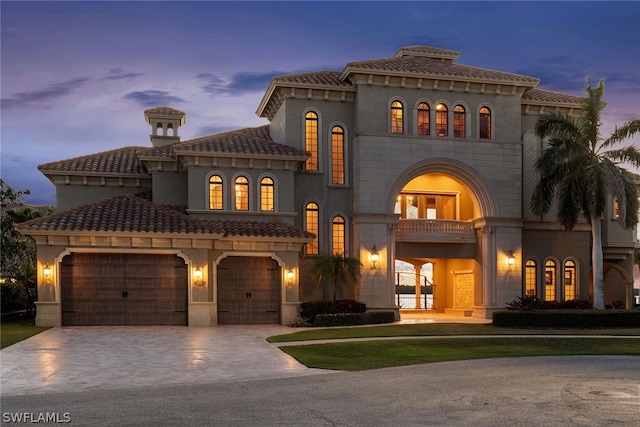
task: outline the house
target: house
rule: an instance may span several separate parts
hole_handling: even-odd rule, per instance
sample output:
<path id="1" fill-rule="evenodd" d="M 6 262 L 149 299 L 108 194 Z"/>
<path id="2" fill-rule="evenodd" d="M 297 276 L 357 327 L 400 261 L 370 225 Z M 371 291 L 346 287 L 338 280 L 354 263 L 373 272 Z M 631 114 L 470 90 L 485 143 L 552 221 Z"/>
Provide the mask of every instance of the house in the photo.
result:
<path id="1" fill-rule="evenodd" d="M 424 46 L 406 46 L 388 58 L 347 63 L 342 70 L 275 76 L 255 112 L 270 124 L 182 141 L 178 133 L 186 121 L 186 113 L 166 106 L 143 111 L 150 133 L 150 145 L 132 146 L 42 165 L 38 169 L 56 185 L 58 213 L 20 225 L 20 232 L 33 236 L 38 244 L 38 280 L 37 325 L 158 324 L 201 326 L 234 323 L 289 323 L 296 318 L 299 302 L 322 298 L 322 289 L 312 284 L 309 271 L 316 254 L 339 253 L 362 260 L 362 279 L 339 290 L 341 297 L 365 301 L 369 310 L 397 310 L 395 265 L 400 259 L 414 267 L 417 284 L 423 264 L 431 265 L 435 311 L 485 318 L 518 297 L 530 294 L 549 301 L 590 298 L 590 225 L 583 221 L 571 231 L 564 231 L 551 212 L 545 219 L 534 216 L 527 208 L 536 179 L 534 164 L 543 144 L 532 130 L 539 115 L 551 109 L 578 113 L 580 97 L 538 89 L 538 78 L 458 64 L 459 52 Z M 603 222 L 606 303 L 632 304 L 634 232 L 618 226 L 615 200 L 610 199 L 610 214 Z"/>

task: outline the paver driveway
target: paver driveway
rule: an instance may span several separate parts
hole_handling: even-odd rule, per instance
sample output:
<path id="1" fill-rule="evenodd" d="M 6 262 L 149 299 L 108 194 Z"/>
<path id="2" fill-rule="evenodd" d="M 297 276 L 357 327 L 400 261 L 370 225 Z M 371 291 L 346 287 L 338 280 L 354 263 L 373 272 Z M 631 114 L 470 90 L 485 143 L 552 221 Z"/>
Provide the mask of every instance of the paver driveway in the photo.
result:
<path id="1" fill-rule="evenodd" d="M 318 374 L 326 371 L 307 368 L 264 340 L 268 336 L 290 332 L 290 328 L 279 325 L 236 325 L 206 328 L 168 327 L 77 327 L 53 328 L 2 350 L 0 356 L 1 395 L 73 392 L 96 390 L 109 390 L 147 386 L 207 383 L 230 381 L 264 379 Z"/>

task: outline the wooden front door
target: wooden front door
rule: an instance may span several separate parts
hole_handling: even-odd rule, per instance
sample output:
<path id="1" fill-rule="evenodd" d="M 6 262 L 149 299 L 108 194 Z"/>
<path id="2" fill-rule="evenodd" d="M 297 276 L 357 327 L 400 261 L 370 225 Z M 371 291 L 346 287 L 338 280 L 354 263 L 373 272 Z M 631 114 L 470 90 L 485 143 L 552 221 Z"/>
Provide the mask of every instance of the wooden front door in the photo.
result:
<path id="1" fill-rule="evenodd" d="M 281 291 L 281 271 L 276 261 L 265 257 L 227 257 L 220 262 L 217 271 L 217 290 L 218 324 L 280 324 Z"/>
<path id="2" fill-rule="evenodd" d="M 61 276 L 62 324 L 66 326 L 77 325 L 187 325 L 187 269 L 183 260 L 175 255 L 124 254 L 95 254 L 75 253 L 65 257 L 61 264 Z"/>

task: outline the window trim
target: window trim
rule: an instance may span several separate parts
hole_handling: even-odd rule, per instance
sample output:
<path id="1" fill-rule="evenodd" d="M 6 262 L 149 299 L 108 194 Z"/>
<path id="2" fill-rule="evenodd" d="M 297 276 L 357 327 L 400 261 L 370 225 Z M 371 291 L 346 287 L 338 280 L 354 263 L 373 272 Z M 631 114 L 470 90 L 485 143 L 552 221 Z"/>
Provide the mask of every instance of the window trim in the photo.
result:
<path id="1" fill-rule="evenodd" d="M 316 234 L 316 239 L 313 240 L 316 242 L 317 249 L 317 253 L 309 253 L 308 250 L 309 244 L 305 244 L 304 251 L 305 255 L 309 255 L 311 256 L 320 254 L 322 252 L 322 248 L 321 244 L 323 239 L 321 239 L 322 233 L 322 213 L 321 205 L 319 201 L 315 199 L 310 199 L 304 202 L 303 209 L 304 214 L 303 217 L 303 229 L 309 232 Z M 307 219 L 308 205 L 312 203 L 315 204 L 317 208 L 317 234 L 309 230 L 308 223 Z"/>
<path id="2" fill-rule="evenodd" d="M 258 202 L 258 207 L 260 212 L 278 212 L 278 190 L 277 179 L 271 174 L 266 173 L 259 176 L 257 182 L 259 187 L 258 198 L 259 198 Z M 266 178 L 272 179 L 272 195 L 273 199 L 272 202 L 273 206 L 273 210 L 262 210 L 262 190 L 263 186 L 262 181 Z"/>
<path id="3" fill-rule="evenodd" d="M 226 200 L 227 194 L 226 186 L 228 182 L 225 174 L 220 171 L 212 171 L 207 174 L 205 184 L 205 209 L 209 211 L 221 211 L 228 210 L 228 201 Z M 211 183 L 210 181 L 213 176 L 219 176 L 222 180 L 222 209 L 211 209 L 211 198 L 210 187 Z"/>
<path id="4" fill-rule="evenodd" d="M 394 97 L 389 100 L 387 112 L 388 116 L 388 133 L 395 135 L 402 135 L 406 133 L 406 106 L 407 104 L 405 100 L 399 97 Z M 393 109 L 393 104 L 397 102 L 400 103 L 401 107 L 402 119 L 402 128 L 400 132 L 393 132 L 393 116 L 392 112 L 394 108 Z"/>
<path id="5" fill-rule="evenodd" d="M 232 195 L 231 193 L 232 202 L 231 206 L 233 211 L 240 212 L 246 212 L 253 211 L 252 196 L 253 192 L 252 185 L 252 180 L 250 176 L 245 172 L 239 172 L 233 176 L 232 185 Z M 247 180 L 247 209 L 245 210 L 237 209 L 236 187 L 237 183 L 237 179 L 242 177 Z"/>
<path id="6" fill-rule="evenodd" d="M 314 113 L 316 116 L 316 124 L 317 128 L 316 130 L 317 134 L 316 149 L 317 169 L 308 169 L 307 166 L 308 158 L 304 165 L 304 170 L 310 172 L 314 173 L 322 171 L 322 157 L 321 155 L 322 151 L 321 147 L 322 135 L 322 125 L 321 114 L 317 109 L 313 108 L 308 108 L 303 111 L 302 116 L 302 131 L 303 151 L 311 151 L 307 149 L 307 119 L 307 115 L 310 113 Z"/>

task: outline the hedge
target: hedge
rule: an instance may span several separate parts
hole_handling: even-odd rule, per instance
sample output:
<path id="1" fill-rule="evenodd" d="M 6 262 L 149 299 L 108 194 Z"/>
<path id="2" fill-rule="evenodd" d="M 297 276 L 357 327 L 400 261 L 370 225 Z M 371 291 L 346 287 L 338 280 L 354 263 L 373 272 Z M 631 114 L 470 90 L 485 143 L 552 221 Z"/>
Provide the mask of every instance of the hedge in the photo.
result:
<path id="1" fill-rule="evenodd" d="M 347 326 L 371 324 L 390 323 L 395 322 L 395 316 L 394 312 L 370 312 L 366 313 L 347 313 L 325 314 L 320 314 L 315 317 L 314 326 Z"/>
<path id="2" fill-rule="evenodd" d="M 493 313 L 493 325 L 501 327 L 544 327 L 567 328 L 593 328 L 640 327 L 640 310 L 574 310 L 542 310 L 520 311 L 499 311 Z"/>
<path id="3" fill-rule="evenodd" d="M 300 306 L 300 317 L 310 324 L 314 324 L 316 316 L 322 314 L 353 313 L 362 313 L 366 312 L 366 304 L 354 300 L 344 299 L 343 300 L 329 301 L 314 301 L 302 303 Z"/>

